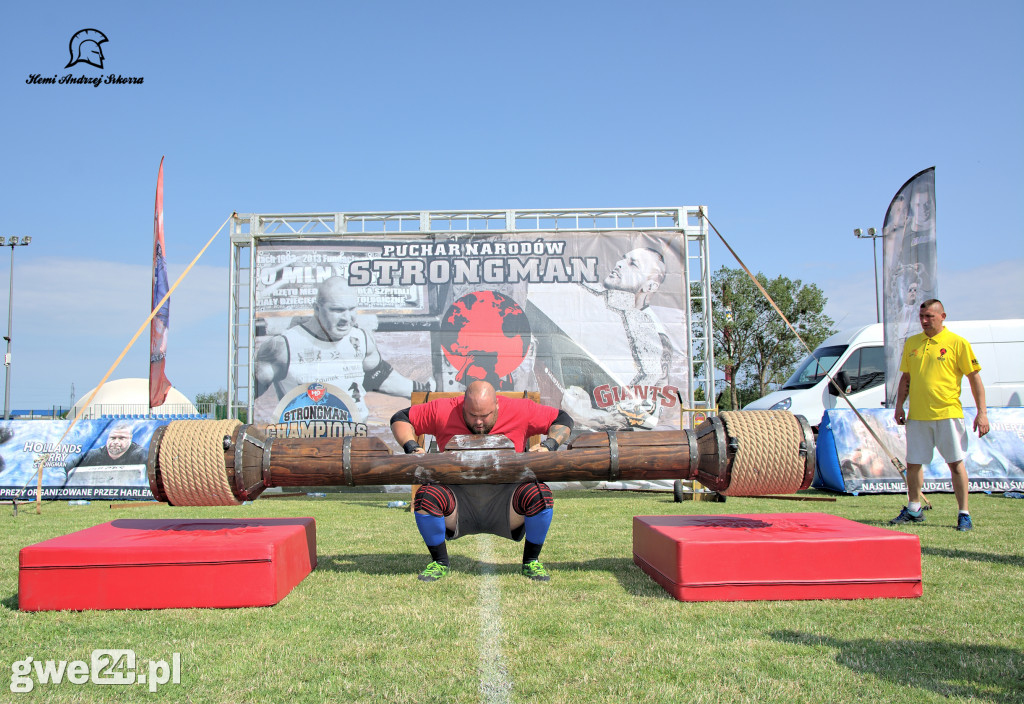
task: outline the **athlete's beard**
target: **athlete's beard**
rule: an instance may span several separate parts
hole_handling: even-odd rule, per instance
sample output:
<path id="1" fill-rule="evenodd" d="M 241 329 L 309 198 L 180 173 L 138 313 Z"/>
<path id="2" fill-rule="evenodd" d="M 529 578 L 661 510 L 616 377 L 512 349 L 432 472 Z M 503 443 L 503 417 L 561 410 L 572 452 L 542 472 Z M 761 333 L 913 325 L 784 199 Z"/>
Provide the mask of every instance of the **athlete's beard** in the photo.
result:
<path id="1" fill-rule="evenodd" d="M 491 424 L 486 424 L 480 427 L 472 426 L 467 425 L 468 429 L 470 430 L 471 434 L 489 434 L 494 427 L 494 423 L 489 423 Z"/>

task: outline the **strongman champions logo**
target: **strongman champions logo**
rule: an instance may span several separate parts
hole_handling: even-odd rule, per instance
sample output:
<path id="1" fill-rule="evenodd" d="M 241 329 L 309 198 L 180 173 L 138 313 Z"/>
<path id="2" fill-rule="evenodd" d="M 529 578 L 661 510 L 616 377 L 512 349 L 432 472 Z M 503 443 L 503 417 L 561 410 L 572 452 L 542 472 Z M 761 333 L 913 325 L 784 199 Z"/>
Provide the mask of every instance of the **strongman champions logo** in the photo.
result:
<path id="1" fill-rule="evenodd" d="M 366 407 L 357 402 L 345 391 L 332 385 L 314 382 L 297 386 L 282 398 L 274 412 L 274 418 L 278 420 L 268 427 L 268 434 L 280 437 L 316 438 L 329 437 L 367 436 Z"/>

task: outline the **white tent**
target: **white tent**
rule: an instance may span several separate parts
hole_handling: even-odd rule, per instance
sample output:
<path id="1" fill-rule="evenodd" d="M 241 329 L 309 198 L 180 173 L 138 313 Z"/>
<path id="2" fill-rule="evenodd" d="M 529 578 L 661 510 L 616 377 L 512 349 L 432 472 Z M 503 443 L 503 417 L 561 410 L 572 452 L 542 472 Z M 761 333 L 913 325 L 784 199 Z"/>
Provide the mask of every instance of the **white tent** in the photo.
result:
<path id="1" fill-rule="evenodd" d="M 87 409 L 83 406 L 92 394 L 93 390 L 88 391 L 82 396 L 71 410 L 69 417 L 97 418 L 106 415 L 128 416 L 149 414 L 149 380 L 145 378 L 127 378 L 109 381 L 98 391 Z M 197 410 L 193 403 L 173 386 L 169 391 L 164 404 L 152 409 L 152 413 L 158 415 L 179 415 L 196 414 Z"/>

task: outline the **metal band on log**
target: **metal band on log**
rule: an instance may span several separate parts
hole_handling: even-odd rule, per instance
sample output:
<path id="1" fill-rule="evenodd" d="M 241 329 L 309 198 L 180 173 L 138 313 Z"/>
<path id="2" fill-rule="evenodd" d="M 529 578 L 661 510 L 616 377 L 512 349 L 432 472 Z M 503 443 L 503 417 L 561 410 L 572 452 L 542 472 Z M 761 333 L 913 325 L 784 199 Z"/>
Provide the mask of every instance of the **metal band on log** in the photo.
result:
<path id="1" fill-rule="evenodd" d="M 147 466 L 151 489 L 156 499 L 177 505 L 228 505 L 255 499 L 267 487 L 409 484 L 497 484 L 539 480 L 546 482 L 696 479 L 712 489 L 730 495 L 789 493 L 809 486 L 814 470 L 814 439 L 806 420 L 786 412 L 740 411 L 708 419 L 695 434 L 691 431 L 606 432 L 580 435 L 564 452 L 517 452 L 504 436 L 456 436 L 442 454 L 392 454 L 383 440 L 368 437 L 318 438 L 268 437 L 263 428 L 234 421 L 174 421 L 154 432 Z"/>
<path id="2" fill-rule="evenodd" d="M 785 411 L 735 411 L 723 413 L 704 422 L 696 431 L 700 459 L 696 480 L 723 495 L 743 496 L 792 493 L 810 486 L 814 473 L 815 452 L 813 434 L 805 418 Z"/>

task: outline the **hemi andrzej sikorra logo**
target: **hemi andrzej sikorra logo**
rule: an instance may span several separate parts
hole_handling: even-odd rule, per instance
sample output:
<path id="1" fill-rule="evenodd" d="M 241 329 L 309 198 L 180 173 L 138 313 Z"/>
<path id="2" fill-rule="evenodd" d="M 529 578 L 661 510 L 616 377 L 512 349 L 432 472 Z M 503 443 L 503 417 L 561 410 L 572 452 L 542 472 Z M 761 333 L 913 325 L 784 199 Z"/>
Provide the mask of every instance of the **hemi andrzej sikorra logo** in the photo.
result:
<path id="1" fill-rule="evenodd" d="M 69 69 L 80 65 L 84 72 L 78 75 L 73 73 L 46 75 L 39 73 L 30 73 L 25 82 L 30 85 L 83 85 L 88 84 L 97 87 L 104 84 L 113 85 L 138 85 L 144 83 L 144 76 L 127 76 L 111 73 L 104 75 L 91 70 L 87 67 L 103 70 L 105 58 L 102 44 L 109 42 L 108 37 L 98 29 L 89 28 L 80 30 L 71 37 L 68 47 L 69 59 L 64 68 Z"/>

